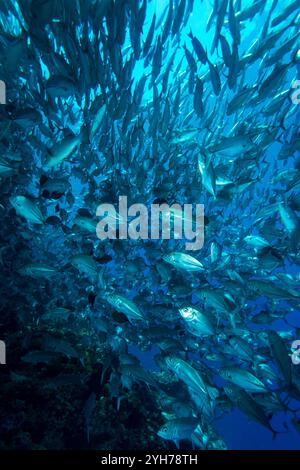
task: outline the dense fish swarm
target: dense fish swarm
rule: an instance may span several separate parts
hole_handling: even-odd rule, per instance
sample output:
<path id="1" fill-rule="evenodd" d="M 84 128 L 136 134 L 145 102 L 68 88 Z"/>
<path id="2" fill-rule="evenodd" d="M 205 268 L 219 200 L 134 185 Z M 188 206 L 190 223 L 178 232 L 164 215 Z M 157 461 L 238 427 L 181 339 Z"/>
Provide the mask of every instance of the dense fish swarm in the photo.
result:
<path id="1" fill-rule="evenodd" d="M 300 337 L 296 322 L 299 311 L 300 177 L 299 91 L 296 79 L 300 79 L 299 1 L 233 0 L 8 0 L 0 2 L 0 79 L 2 103 L 0 107 L 1 249 L 1 338 L 6 344 L 7 364 L 1 372 L 0 448 L 30 448 L 163 449 L 170 448 L 227 449 L 226 437 L 218 430 L 218 421 L 235 408 L 273 435 L 299 430 L 300 370 L 290 345 Z M 184 239 L 97 239 L 97 208 L 102 202 L 116 205 L 123 194 L 130 204 L 204 204 L 204 246 L 199 251 L 186 251 Z M 275 424 L 272 416 L 282 416 Z"/>

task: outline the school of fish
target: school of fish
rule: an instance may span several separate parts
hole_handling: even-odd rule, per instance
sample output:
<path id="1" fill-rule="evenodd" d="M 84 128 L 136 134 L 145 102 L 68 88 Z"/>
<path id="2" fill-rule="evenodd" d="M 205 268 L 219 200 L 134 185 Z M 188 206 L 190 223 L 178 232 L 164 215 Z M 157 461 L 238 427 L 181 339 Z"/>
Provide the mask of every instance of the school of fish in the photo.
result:
<path id="1" fill-rule="evenodd" d="M 236 408 L 275 436 L 293 426 L 300 431 L 300 421 L 292 401 L 300 401 L 300 368 L 291 361 L 291 343 L 300 337 L 294 314 L 299 313 L 300 181 L 299 93 L 293 83 L 300 78 L 299 2 L 271 0 L 168 0 L 160 3 L 159 15 L 154 0 L 9 0 L 0 3 L 0 78 L 6 84 L 7 104 L 0 106 L 1 249 L 1 310 L 15 312 L 11 320 L 18 331 L 49 326 L 68 329 L 78 335 L 84 329 L 91 349 L 101 344 L 109 353 L 103 369 L 110 372 L 111 396 L 118 398 L 118 407 L 122 407 L 122 391 L 142 382 L 149 388 L 166 423 L 155 430 L 160 439 L 174 441 L 179 448 L 186 439 L 197 449 L 225 449 L 228 445 L 217 430 L 216 420 Z M 120 194 L 128 196 L 128 204 L 204 203 L 204 247 L 198 251 L 185 251 L 184 240 L 98 240 L 96 233 L 98 204 L 105 202 L 117 205 Z M 65 356 L 85 365 L 84 341 L 80 347 L 67 338 L 47 333 L 39 347 L 29 347 L 19 361 L 37 367 Z M 155 368 L 148 368 L 133 350 L 153 355 Z M 284 411 L 290 422 L 274 426 L 271 419 Z M 99 379 L 99 395 L 90 399 L 93 404 L 102 393 Z"/>

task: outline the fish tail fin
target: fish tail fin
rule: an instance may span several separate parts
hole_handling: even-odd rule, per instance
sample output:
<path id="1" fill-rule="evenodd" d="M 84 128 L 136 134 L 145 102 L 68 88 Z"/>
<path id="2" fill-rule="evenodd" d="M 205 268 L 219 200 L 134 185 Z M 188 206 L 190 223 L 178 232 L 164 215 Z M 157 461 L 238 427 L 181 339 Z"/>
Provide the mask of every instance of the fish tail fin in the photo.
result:
<path id="1" fill-rule="evenodd" d="M 177 450 L 180 450 L 180 445 L 178 440 L 174 440 L 174 442 L 176 446 Z"/>

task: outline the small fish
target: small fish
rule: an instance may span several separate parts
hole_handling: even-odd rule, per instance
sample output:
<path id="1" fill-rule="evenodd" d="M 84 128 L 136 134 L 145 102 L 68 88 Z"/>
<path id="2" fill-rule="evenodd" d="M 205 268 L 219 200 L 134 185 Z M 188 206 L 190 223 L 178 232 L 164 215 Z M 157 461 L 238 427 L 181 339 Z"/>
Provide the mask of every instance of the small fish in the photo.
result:
<path id="1" fill-rule="evenodd" d="M 191 39 L 194 50 L 200 62 L 205 65 L 207 61 L 207 54 L 202 45 L 200 41 L 194 36 L 193 35 L 191 30 L 190 33 L 188 35 Z"/>
<path id="2" fill-rule="evenodd" d="M 52 351 L 31 351 L 21 357 L 22 361 L 28 363 L 34 364 L 34 365 L 43 363 L 46 364 L 56 361 L 61 357 L 59 353 Z"/>
<path id="3" fill-rule="evenodd" d="M 50 266 L 44 263 L 30 263 L 21 267 L 18 271 L 21 275 L 25 275 L 35 277 L 37 278 L 42 277 L 50 277 L 54 275 L 57 275 L 57 269 Z"/>
<path id="4" fill-rule="evenodd" d="M 257 236 L 249 235 L 244 238 L 244 240 L 247 244 L 255 247 L 256 248 L 265 248 L 270 246 L 269 242 L 263 238 L 259 236 Z"/>
<path id="5" fill-rule="evenodd" d="M 187 324 L 188 330 L 193 334 L 197 336 L 213 335 L 215 334 L 215 330 L 208 317 L 207 317 L 202 313 L 198 310 L 190 306 L 179 308 L 179 312 L 181 316 Z"/>
<path id="6" fill-rule="evenodd" d="M 198 418 L 180 418 L 171 420 L 166 423 L 161 427 L 157 433 L 159 437 L 168 440 L 172 440 L 176 442 L 183 439 L 190 439 L 198 424 Z"/>
<path id="7" fill-rule="evenodd" d="M 71 264 L 80 271 L 80 272 L 85 274 L 92 278 L 98 277 L 100 271 L 95 260 L 90 255 L 84 254 L 80 254 L 72 256 L 71 260 Z"/>
<path id="8" fill-rule="evenodd" d="M 278 206 L 280 216 L 283 224 L 288 232 L 290 238 L 293 250 L 296 250 L 298 245 L 300 241 L 300 225 L 299 221 L 297 217 L 290 207 L 287 205 L 280 203 Z"/>
<path id="9" fill-rule="evenodd" d="M 86 128 L 78 135 L 71 135 L 66 137 L 52 147 L 49 151 L 47 158 L 47 167 L 52 168 L 58 166 L 72 154 L 85 138 L 86 134 Z"/>
<path id="10" fill-rule="evenodd" d="M 203 271 L 204 269 L 203 264 L 195 258 L 190 255 L 184 253 L 178 252 L 174 252 L 163 256 L 163 260 L 168 263 L 179 269 L 181 269 L 193 272 L 199 271 Z"/>
<path id="11" fill-rule="evenodd" d="M 140 309 L 136 306 L 134 302 L 126 298 L 121 295 L 113 293 L 109 294 L 107 294 L 105 298 L 118 312 L 125 314 L 128 318 L 130 320 L 144 320 L 144 316 Z"/>
<path id="12" fill-rule="evenodd" d="M 267 393 L 268 391 L 266 387 L 262 381 L 261 381 L 250 372 L 246 370 L 240 368 L 232 367 L 222 368 L 219 373 L 221 377 L 239 386 L 243 389 L 248 392 Z"/>
<path id="13" fill-rule="evenodd" d="M 12 205 L 16 210 L 17 214 L 25 218 L 29 223 L 38 224 L 44 224 L 44 218 L 38 206 L 28 198 L 22 195 L 16 195 L 9 198 Z"/>
<path id="14" fill-rule="evenodd" d="M 247 152 L 252 150 L 256 146 L 252 142 L 249 136 L 241 135 L 240 136 L 236 136 L 224 138 L 220 143 L 209 146 L 207 150 L 212 153 L 219 153 L 227 157 L 236 157 Z"/>
<path id="15" fill-rule="evenodd" d="M 78 215 L 74 220 L 74 225 L 78 226 L 79 227 L 83 230 L 92 233 L 96 234 L 97 221 L 94 221 L 91 217 L 87 217 Z"/>

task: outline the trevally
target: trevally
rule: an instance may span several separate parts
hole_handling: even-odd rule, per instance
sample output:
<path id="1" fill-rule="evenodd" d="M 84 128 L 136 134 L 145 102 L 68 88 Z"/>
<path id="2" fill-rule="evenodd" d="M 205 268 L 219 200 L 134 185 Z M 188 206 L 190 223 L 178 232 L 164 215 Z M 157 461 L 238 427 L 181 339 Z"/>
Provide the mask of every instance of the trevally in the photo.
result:
<path id="1" fill-rule="evenodd" d="M 36 224 L 44 224 L 44 218 L 41 211 L 37 205 L 25 196 L 21 195 L 18 195 L 10 197 L 10 201 L 12 205 L 16 210 L 17 214 L 25 218 L 28 222 Z"/>
<path id="2" fill-rule="evenodd" d="M 203 271 L 204 269 L 203 264 L 195 258 L 192 256 L 185 253 L 178 252 L 174 252 L 163 256 L 163 260 L 168 263 L 179 269 L 181 269 L 193 272 L 196 271 Z"/>

